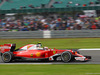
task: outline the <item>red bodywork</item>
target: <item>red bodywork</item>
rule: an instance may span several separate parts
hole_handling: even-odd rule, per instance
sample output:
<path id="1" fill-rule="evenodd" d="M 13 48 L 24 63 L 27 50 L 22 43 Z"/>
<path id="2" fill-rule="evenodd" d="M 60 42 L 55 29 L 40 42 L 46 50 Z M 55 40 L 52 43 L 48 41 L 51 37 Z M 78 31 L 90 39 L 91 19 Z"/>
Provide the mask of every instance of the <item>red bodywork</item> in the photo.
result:
<path id="1" fill-rule="evenodd" d="M 49 58 L 49 60 L 53 60 L 53 57 L 58 56 L 60 56 L 63 52 L 67 51 L 71 52 L 73 56 L 78 57 L 83 57 L 84 58 L 84 56 L 80 54 L 77 53 L 77 51 L 67 50 L 60 50 L 53 48 L 55 49 L 49 49 L 51 48 L 46 49 L 42 48 L 37 48 L 35 44 L 30 44 L 26 45 L 14 51 L 13 50 L 14 57 L 22 57 L 27 58 L 40 59 L 44 59 Z M 0 52 L 3 53 L 10 51 L 10 50 L 12 46 L 12 44 L 3 44 L 5 45 L 0 45 Z M 86 58 L 83 60 L 88 60 L 88 58 Z"/>

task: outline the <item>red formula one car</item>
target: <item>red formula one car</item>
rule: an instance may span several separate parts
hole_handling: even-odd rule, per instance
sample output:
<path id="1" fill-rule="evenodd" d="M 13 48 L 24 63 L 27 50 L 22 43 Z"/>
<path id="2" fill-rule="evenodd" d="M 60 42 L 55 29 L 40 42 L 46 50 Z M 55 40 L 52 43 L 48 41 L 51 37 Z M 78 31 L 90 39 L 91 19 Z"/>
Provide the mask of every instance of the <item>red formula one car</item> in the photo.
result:
<path id="1" fill-rule="evenodd" d="M 12 61 L 13 60 L 45 60 L 52 61 L 56 61 L 58 57 L 59 57 L 61 61 L 65 62 L 69 62 L 75 60 L 82 61 L 86 61 L 92 58 L 90 57 L 92 56 L 84 56 L 80 54 L 79 53 L 78 51 L 68 50 L 60 50 L 53 48 L 55 49 L 51 49 L 47 47 L 43 47 L 43 48 L 38 44 L 29 44 L 24 46 L 20 48 L 15 50 L 16 44 L 3 44 L 5 45 L 0 45 L 1 59 L 2 57 L 3 62 L 7 63 L 8 62 Z"/>

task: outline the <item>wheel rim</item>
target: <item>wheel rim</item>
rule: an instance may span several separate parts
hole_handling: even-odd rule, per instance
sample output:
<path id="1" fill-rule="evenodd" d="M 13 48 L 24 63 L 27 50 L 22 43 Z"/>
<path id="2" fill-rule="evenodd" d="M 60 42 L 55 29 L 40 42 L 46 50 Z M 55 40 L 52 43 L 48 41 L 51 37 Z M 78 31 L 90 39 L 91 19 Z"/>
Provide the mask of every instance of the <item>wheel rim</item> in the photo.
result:
<path id="1" fill-rule="evenodd" d="M 8 54 L 4 54 L 4 60 L 7 61 L 10 59 L 9 55 Z"/>
<path id="2" fill-rule="evenodd" d="M 69 55 L 65 53 L 64 52 L 63 57 L 64 61 L 68 61 L 69 59 Z"/>
<path id="3" fill-rule="evenodd" d="M 71 58 L 71 55 L 68 53 L 63 53 L 62 56 L 62 60 L 65 62 L 69 62 Z"/>
<path id="4" fill-rule="evenodd" d="M 5 62 L 9 62 L 11 59 L 11 55 L 7 53 L 5 53 L 2 57 L 3 61 Z"/>

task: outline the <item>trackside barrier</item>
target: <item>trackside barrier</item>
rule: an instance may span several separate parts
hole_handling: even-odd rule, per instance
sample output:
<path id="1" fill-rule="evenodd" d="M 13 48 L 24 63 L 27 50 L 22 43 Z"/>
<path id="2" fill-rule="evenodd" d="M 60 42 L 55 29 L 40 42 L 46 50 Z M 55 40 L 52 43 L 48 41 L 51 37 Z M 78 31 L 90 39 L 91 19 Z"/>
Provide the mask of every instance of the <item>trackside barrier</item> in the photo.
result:
<path id="1" fill-rule="evenodd" d="M 43 38 L 43 31 L 18 31 L 16 32 L 0 32 L 0 39 L 11 39 L 14 38 L 12 39 L 19 38 L 17 39 L 24 38 Z"/>
<path id="2" fill-rule="evenodd" d="M 59 30 L 55 31 L 51 31 L 51 38 L 77 38 L 90 37 L 100 37 L 100 30 L 63 30 L 57 31 Z"/>
<path id="3" fill-rule="evenodd" d="M 100 30 L 54 30 L 56 31 L 53 30 L 51 31 L 24 31 L 10 32 L 1 32 L 0 30 L 0 39 L 8 39 L 11 38 L 9 39 L 15 38 L 19 38 L 17 39 L 24 38 L 77 38 L 90 37 L 100 37 Z"/>

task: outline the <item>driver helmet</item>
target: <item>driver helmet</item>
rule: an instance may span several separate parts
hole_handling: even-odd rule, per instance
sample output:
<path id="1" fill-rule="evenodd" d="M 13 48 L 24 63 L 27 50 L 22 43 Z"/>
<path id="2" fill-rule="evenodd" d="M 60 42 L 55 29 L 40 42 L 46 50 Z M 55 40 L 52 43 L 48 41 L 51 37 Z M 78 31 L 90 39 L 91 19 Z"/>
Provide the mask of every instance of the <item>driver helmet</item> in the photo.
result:
<path id="1" fill-rule="evenodd" d="M 41 47 L 42 46 L 41 42 L 38 42 L 37 47 Z"/>

